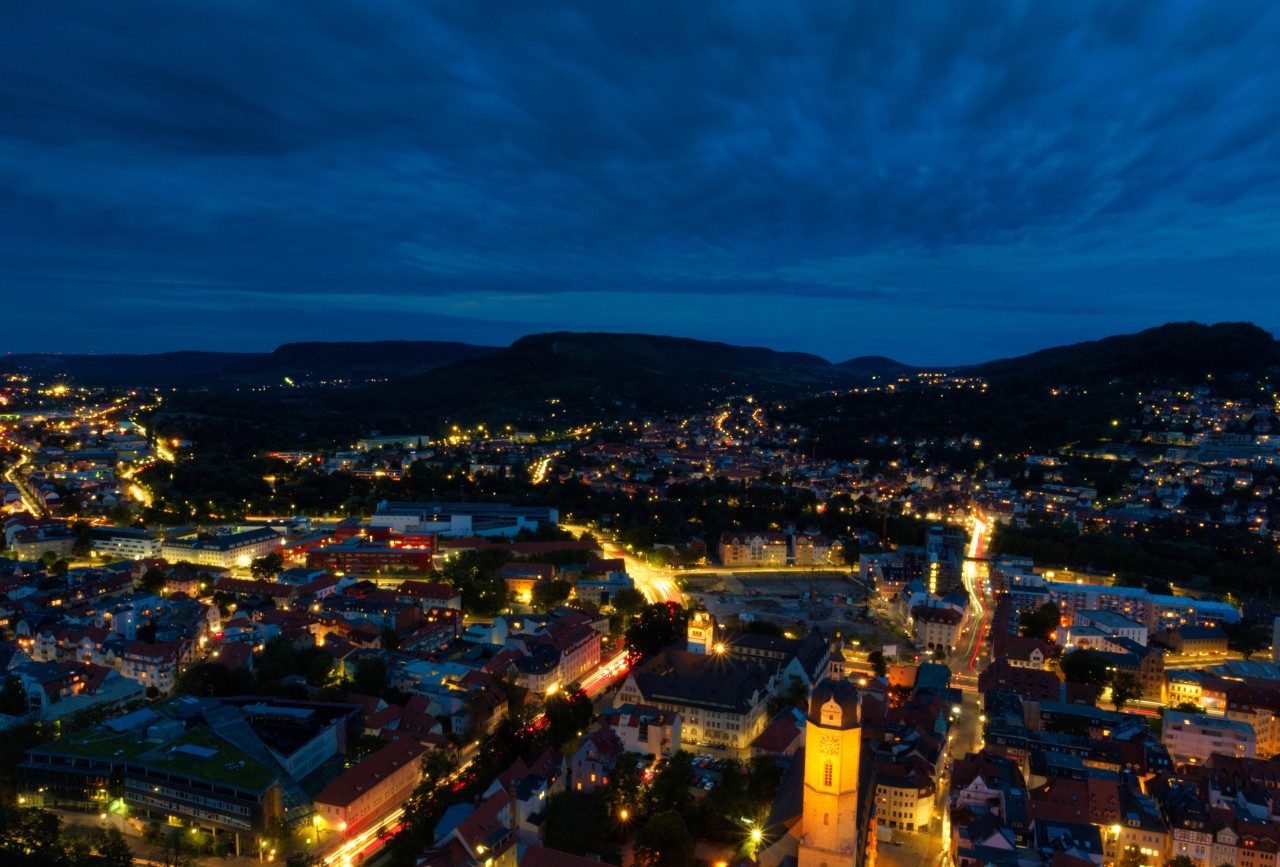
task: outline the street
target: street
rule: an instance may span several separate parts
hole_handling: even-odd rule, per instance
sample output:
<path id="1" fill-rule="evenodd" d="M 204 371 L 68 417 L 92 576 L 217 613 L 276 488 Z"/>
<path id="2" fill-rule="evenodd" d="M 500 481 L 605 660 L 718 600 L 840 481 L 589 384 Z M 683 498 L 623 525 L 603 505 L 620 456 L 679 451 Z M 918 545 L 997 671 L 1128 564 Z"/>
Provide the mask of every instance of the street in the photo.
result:
<path id="1" fill-rule="evenodd" d="M 641 591 L 649 602 L 672 602 L 683 605 L 683 596 L 668 572 L 653 569 L 596 531 L 581 525 L 561 524 L 562 528 L 579 536 L 589 532 L 597 538 L 606 557 L 624 559 L 628 573 L 635 582 L 636 588 Z"/>

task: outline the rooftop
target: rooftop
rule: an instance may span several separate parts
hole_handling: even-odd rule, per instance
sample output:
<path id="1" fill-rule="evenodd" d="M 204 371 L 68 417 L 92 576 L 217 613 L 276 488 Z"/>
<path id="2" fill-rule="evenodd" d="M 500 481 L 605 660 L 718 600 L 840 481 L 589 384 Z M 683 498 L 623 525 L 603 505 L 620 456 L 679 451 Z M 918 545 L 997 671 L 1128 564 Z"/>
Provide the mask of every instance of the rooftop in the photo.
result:
<path id="1" fill-rule="evenodd" d="M 132 732 L 116 733 L 105 727 L 96 727 L 59 738 L 43 746 L 41 751 L 66 756 L 96 758 L 138 765 L 256 791 L 268 788 L 278 775 L 274 770 L 252 759 L 205 727 L 195 726 L 185 730 L 180 736 L 166 743 L 155 743 L 140 739 Z"/>

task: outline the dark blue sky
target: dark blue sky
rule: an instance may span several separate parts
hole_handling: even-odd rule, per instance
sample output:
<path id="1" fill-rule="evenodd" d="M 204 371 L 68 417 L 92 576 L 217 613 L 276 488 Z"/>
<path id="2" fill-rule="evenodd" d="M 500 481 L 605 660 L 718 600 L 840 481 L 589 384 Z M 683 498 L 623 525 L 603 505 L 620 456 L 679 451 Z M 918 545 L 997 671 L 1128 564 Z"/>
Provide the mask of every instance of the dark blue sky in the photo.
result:
<path id="1" fill-rule="evenodd" d="M 811 351 L 835 359 L 881 353 L 914 363 L 970 362 L 1186 319 L 1280 325 L 1280 4 L 1238 2 L 814 3 L 286 2 L 42 2 L 13 4 L 0 31 L 0 298 L 6 351 L 144 351 L 183 348 L 265 349 L 289 340 L 411 338 L 497 343 L 551 328 L 648 331 Z"/>

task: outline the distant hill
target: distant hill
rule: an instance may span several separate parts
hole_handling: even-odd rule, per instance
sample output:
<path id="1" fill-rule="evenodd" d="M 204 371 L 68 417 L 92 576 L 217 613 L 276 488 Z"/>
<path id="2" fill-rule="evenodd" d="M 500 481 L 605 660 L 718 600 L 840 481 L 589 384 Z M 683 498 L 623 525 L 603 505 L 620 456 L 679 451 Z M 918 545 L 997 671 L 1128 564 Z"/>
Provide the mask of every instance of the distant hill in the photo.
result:
<path id="1" fill-rule="evenodd" d="M 1280 364 L 1280 345 L 1270 333 L 1252 323 L 1221 323 L 1210 325 L 1193 322 L 1167 324 L 1136 333 L 1042 350 L 1028 355 L 980 364 L 963 370 L 994 380 L 1015 377 L 1035 377 L 1056 382 L 1084 383 L 1115 378 L 1177 379 L 1260 371 Z"/>
<path id="2" fill-rule="evenodd" d="M 883 356 L 861 356 L 837 364 L 836 366 L 852 373 L 862 376 L 893 376 L 922 369 L 905 364 Z"/>
<path id="3" fill-rule="evenodd" d="M 285 376 L 331 379 L 336 378 L 366 378 L 374 376 L 396 377 L 418 373 L 460 361 L 480 357 L 500 351 L 499 347 L 481 346 L 455 342 L 427 341 L 379 341 L 375 342 L 305 342 L 285 344 L 268 354 L 245 359 L 230 365 L 222 371 L 225 376 L 236 378 L 280 377 Z"/>
<path id="4" fill-rule="evenodd" d="M 250 362 L 262 354 L 189 351 L 152 354 L 65 355 L 59 354 L 17 354 L 0 357 L 0 372 L 32 373 L 44 376 L 64 376 L 71 380 L 89 385 L 120 386 L 128 385 L 167 386 L 190 383 L 206 377 L 215 377 L 232 364 Z"/>
<path id="5" fill-rule="evenodd" d="M 418 407 L 440 416 L 479 421 L 492 417 L 538 420 L 552 417 L 591 421 L 639 412 L 671 412 L 706 406 L 734 394 L 793 395 L 851 382 L 857 377 L 817 356 L 681 338 L 636 334 L 558 332 L 524 337 L 504 350 L 391 383 L 370 386 L 351 394 L 352 408 L 375 414 L 390 402 L 401 408 Z"/>
<path id="6" fill-rule="evenodd" d="M 1052 450 L 1070 443 L 1095 443 L 1112 438 L 1117 427 L 1125 431 L 1130 422 L 1136 426 L 1134 393 L 1153 384 L 1182 387 L 1205 383 L 1208 375 L 1215 376 L 1214 387 L 1220 393 L 1258 394 L 1253 378 L 1280 364 L 1280 346 L 1271 334 L 1249 323 L 1202 324 L 1192 322 L 1168 324 L 1137 333 L 1044 350 L 1023 356 L 952 370 L 986 378 L 988 389 L 926 388 L 904 389 L 895 393 L 857 393 L 796 402 L 780 418 L 809 427 L 821 446 L 816 452 L 838 458 L 858 456 L 868 438 L 899 437 L 905 440 L 938 440 L 965 435 L 984 444 L 988 457 L 1031 450 Z M 1057 393 L 1055 386 L 1085 386 Z M 1242 382 L 1232 379 L 1235 373 L 1246 374 Z"/>
<path id="7" fill-rule="evenodd" d="M 88 385 L 119 386 L 226 386 L 239 384 L 276 383 L 286 376 L 300 381 L 315 380 L 397 378 L 499 351 L 499 347 L 479 346 L 455 342 L 425 341 L 383 341 L 375 342 L 306 342 L 285 344 L 269 353 L 233 353 L 190 351 L 150 354 L 67 355 L 49 354 L 25 354 L 0 357 L 0 372 L 26 372 L 59 376 Z"/>

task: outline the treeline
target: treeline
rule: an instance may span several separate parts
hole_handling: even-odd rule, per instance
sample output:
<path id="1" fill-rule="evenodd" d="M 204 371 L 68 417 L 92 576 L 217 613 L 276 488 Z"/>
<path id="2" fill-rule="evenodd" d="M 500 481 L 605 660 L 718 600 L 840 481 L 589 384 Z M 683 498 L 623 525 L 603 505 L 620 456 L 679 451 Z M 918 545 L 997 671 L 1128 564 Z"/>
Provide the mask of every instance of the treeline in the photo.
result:
<path id="1" fill-rule="evenodd" d="M 350 678 L 343 677 L 335 670 L 333 657 L 321 647 L 298 648 L 285 636 L 276 636 L 267 641 L 261 653 L 256 654 L 253 671 L 243 668 L 230 669 L 217 662 L 203 662 L 190 665 L 180 673 L 174 693 L 205 697 L 218 697 L 259 694 L 294 699 L 345 701 L 349 692 L 382 697 L 402 705 L 408 697 L 387 688 L 387 665 L 382 657 L 365 657 L 360 660 Z"/>
<path id="2" fill-rule="evenodd" d="M 708 839 L 742 845 L 744 855 L 755 849 L 745 818 L 762 827 L 781 780 L 782 770 L 771 757 L 757 757 L 744 764 L 726 759 L 718 769 L 719 781 L 704 797 L 695 800 L 691 792 L 697 778 L 692 755 L 680 750 L 660 769 L 647 787 L 642 782 L 636 755 L 623 755 L 611 771 L 609 786 L 590 793 L 566 791 L 553 796 L 547 804 L 544 842 L 551 848 L 579 855 L 599 854 L 606 863 L 620 863 L 620 852 L 629 840 L 633 843 L 634 863 L 643 867 L 693 867 L 696 840 Z"/>
<path id="3" fill-rule="evenodd" d="M 1112 434 L 1111 421 L 1131 417 L 1136 406 L 1119 385 L 1108 384 L 1051 395 L 1053 383 L 1039 378 L 993 382 L 986 388 L 905 387 L 894 392 L 855 393 L 836 398 L 824 397 L 800 402 L 778 416 L 781 421 L 805 425 L 812 433 L 811 447 L 819 457 L 847 459 L 864 457 L 867 440 L 884 436 L 909 441 L 925 439 L 944 440 L 966 434 L 982 443 L 971 452 L 971 460 L 991 461 L 1001 454 L 1054 450 L 1068 444 L 1094 442 Z"/>
<path id="4" fill-rule="evenodd" d="M 1111 528 L 1082 531 L 1074 524 L 1046 522 L 1020 527 L 1010 524 L 997 524 L 989 550 L 992 556 L 1004 554 L 1033 557 L 1038 565 L 1055 566 L 1084 571 L 1112 572 L 1132 583 L 1141 578 L 1184 584 L 1198 582 L 1224 591 L 1237 590 L 1253 595 L 1275 594 L 1280 576 L 1280 558 L 1270 540 L 1241 528 L 1218 528 L 1171 517 L 1125 528 Z"/>
<path id="5" fill-rule="evenodd" d="M 0 810 L 0 864 L 16 867 L 133 867 L 133 854 L 123 834 L 116 828 L 96 828 L 64 823 L 53 813 L 42 809 L 4 806 Z"/>
<path id="6" fill-rule="evenodd" d="M 620 543 L 631 545 L 636 551 L 647 551 L 655 544 L 677 544 L 696 536 L 703 539 L 711 552 L 724 531 L 749 530 L 781 530 L 793 524 L 799 532 L 812 526 L 831 538 L 844 539 L 855 530 L 870 529 L 895 545 L 917 545 L 923 543 L 930 521 L 903 513 L 900 504 L 876 504 L 867 499 L 839 495 L 820 502 L 811 490 L 785 485 L 752 484 L 719 478 L 669 485 L 661 499 L 653 500 L 616 491 L 597 491 L 575 480 L 545 487 L 546 492 L 563 513 L 616 529 Z"/>
<path id="7" fill-rule="evenodd" d="M 161 461 L 137 475 L 137 481 L 152 494 L 152 503 L 141 515 L 148 522 L 175 524 L 213 520 L 236 520 L 249 514 L 368 515 L 375 510 L 378 502 L 385 499 L 450 501 L 495 499 L 517 503 L 537 500 L 523 465 L 514 467 L 511 475 L 471 474 L 463 461 L 415 462 L 401 479 L 361 476 L 345 471 L 329 472 L 315 465 L 298 466 L 270 457 L 240 457 L 201 452 L 180 454 L 174 463 Z"/>

